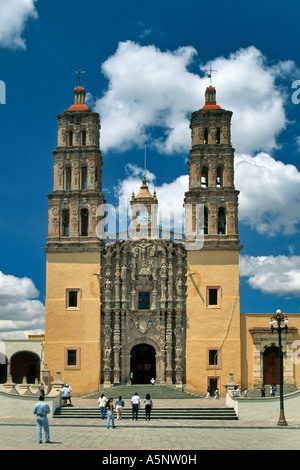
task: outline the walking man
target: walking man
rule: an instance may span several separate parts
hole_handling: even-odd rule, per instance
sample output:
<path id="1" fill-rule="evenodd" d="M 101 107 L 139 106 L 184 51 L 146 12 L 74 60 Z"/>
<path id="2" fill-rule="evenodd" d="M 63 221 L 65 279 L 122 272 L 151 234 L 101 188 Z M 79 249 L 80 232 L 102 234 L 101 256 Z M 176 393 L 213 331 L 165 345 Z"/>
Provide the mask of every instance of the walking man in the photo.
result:
<path id="1" fill-rule="evenodd" d="M 47 416 L 50 412 L 50 408 L 48 404 L 44 402 L 44 397 L 42 394 L 39 399 L 39 403 L 38 403 L 34 406 L 33 413 L 36 417 L 37 428 L 38 438 L 39 443 L 42 443 L 42 428 L 44 428 L 45 440 L 46 443 L 51 443 L 50 438 L 49 425 Z"/>

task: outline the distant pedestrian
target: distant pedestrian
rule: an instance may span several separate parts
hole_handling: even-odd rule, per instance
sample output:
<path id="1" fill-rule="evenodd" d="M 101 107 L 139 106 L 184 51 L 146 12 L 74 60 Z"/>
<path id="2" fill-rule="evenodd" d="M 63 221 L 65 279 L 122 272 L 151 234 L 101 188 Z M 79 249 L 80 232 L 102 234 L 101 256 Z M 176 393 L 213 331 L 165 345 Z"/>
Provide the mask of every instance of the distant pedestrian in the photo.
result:
<path id="1" fill-rule="evenodd" d="M 270 391 L 271 397 L 275 397 L 275 392 L 276 394 L 277 389 L 276 385 L 273 383 L 270 387 Z"/>
<path id="2" fill-rule="evenodd" d="M 114 421 L 114 411 L 113 398 L 109 398 L 106 404 L 107 412 L 107 429 L 109 429 L 110 424 L 110 420 L 112 423 L 112 428 L 114 428 L 116 427 Z"/>
<path id="3" fill-rule="evenodd" d="M 104 419 L 105 419 L 107 410 L 106 409 L 106 404 L 108 400 L 106 396 L 103 394 L 101 394 L 100 398 L 98 400 L 98 406 L 100 410 L 101 414 L 101 418 Z"/>
<path id="4" fill-rule="evenodd" d="M 36 415 L 36 419 L 37 429 L 38 439 L 39 443 L 42 443 L 42 428 L 44 428 L 45 440 L 46 443 L 50 443 L 50 437 L 49 424 L 47 416 L 50 412 L 50 408 L 48 404 L 44 402 L 44 396 L 41 395 L 39 398 L 39 403 L 36 404 L 33 409 L 33 414 Z"/>
<path id="5" fill-rule="evenodd" d="M 152 385 L 156 384 L 155 383 L 155 382 L 154 378 L 151 378 L 150 383 Z"/>
<path id="6" fill-rule="evenodd" d="M 244 398 L 248 398 L 248 392 L 247 388 L 245 388 L 244 393 Z"/>
<path id="7" fill-rule="evenodd" d="M 71 395 L 72 389 L 68 384 L 67 386 L 69 390 L 69 394 L 67 398 L 68 403 L 69 401 L 69 406 L 73 406 L 71 400 Z"/>
<path id="8" fill-rule="evenodd" d="M 70 395 L 70 392 L 68 384 L 65 384 L 62 390 L 63 406 L 67 406 L 68 399 Z"/>
<path id="9" fill-rule="evenodd" d="M 116 402 L 116 404 L 117 420 L 122 419 L 122 412 L 123 408 L 125 405 L 125 403 L 121 396 L 119 396 L 119 398 Z"/>
<path id="10" fill-rule="evenodd" d="M 140 398 L 138 394 L 139 393 L 135 393 L 135 395 L 131 398 L 132 410 L 132 420 L 137 420 L 138 418 L 138 414 L 140 403 Z"/>
<path id="11" fill-rule="evenodd" d="M 145 398 L 144 400 L 145 406 L 146 421 L 148 419 L 150 422 L 151 413 L 152 407 L 153 409 L 153 402 L 149 393 L 148 393 Z"/>
<path id="12" fill-rule="evenodd" d="M 214 393 L 214 399 L 219 399 L 219 391 L 217 388 Z"/>
<path id="13" fill-rule="evenodd" d="M 43 396 L 44 398 L 45 394 L 45 387 L 43 383 L 42 382 L 39 388 L 40 392 L 40 396 Z"/>
<path id="14" fill-rule="evenodd" d="M 265 387 L 263 384 L 261 387 L 261 398 L 264 398 L 265 396 Z"/>
<path id="15" fill-rule="evenodd" d="M 210 387 L 209 388 L 208 386 L 207 391 L 206 399 L 210 399 L 210 390 L 211 392 Z"/>

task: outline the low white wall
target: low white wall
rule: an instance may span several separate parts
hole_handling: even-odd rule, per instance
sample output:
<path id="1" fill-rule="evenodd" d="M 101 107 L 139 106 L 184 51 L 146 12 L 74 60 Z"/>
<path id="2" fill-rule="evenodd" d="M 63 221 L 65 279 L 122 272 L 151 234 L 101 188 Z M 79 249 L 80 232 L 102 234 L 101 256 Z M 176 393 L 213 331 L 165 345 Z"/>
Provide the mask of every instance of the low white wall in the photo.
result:
<path id="1" fill-rule="evenodd" d="M 253 399 L 249 398 L 233 398 L 228 392 L 226 395 L 226 405 L 234 408 L 240 421 L 273 421 L 277 423 L 279 417 L 280 407 L 280 400 L 279 396 L 274 398 L 257 398 Z M 290 419 L 291 421 L 300 420 L 300 391 L 284 396 L 284 412 L 287 423 Z"/>
<path id="2" fill-rule="evenodd" d="M 24 418 L 32 418 L 34 405 L 39 402 L 39 394 L 35 397 L 31 397 L 5 393 L 0 391 L 0 418 L 9 418 L 13 419 Z M 57 408 L 61 406 L 62 402 L 60 392 L 56 392 L 45 397 L 45 402 L 49 405 L 51 412 L 52 417 Z"/>

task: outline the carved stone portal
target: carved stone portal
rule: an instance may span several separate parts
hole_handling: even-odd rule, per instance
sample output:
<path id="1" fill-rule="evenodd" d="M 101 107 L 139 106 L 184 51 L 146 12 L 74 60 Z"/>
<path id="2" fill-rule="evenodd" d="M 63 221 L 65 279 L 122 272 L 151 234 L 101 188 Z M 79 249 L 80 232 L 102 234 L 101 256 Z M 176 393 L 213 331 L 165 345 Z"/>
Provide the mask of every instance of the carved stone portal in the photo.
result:
<path id="1" fill-rule="evenodd" d="M 186 288 L 186 252 L 181 243 L 170 239 L 127 239 L 108 243 L 103 247 L 101 255 L 101 354 L 102 362 L 101 381 L 106 387 L 114 383 L 149 383 L 152 376 L 160 383 L 174 383 L 180 387 L 185 381 L 184 371 L 186 326 L 185 322 Z"/>

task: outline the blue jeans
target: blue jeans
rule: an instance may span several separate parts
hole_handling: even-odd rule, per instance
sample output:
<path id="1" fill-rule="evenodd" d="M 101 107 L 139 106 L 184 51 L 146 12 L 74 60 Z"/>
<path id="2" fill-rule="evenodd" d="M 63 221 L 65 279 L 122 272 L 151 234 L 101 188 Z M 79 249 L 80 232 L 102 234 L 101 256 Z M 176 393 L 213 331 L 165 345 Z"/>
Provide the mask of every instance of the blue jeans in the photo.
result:
<path id="1" fill-rule="evenodd" d="M 132 404 L 132 418 L 137 420 L 138 416 L 139 406 L 138 404 Z"/>
<path id="2" fill-rule="evenodd" d="M 114 427 L 115 426 L 114 423 L 114 411 L 109 411 L 108 409 L 107 414 L 107 428 L 109 428 L 110 420 L 111 418 L 112 422 L 112 426 Z"/>
<path id="3" fill-rule="evenodd" d="M 103 406 L 100 407 L 101 414 L 101 418 L 105 418 L 106 416 L 106 408 Z"/>
<path id="4" fill-rule="evenodd" d="M 37 425 L 37 429 L 38 437 L 39 442 L 42 442 L 42 428 L 44 428 L 45 437 L 45 441 L 47 442 L 50 440 L 49 425 L 47 416 L 37 416 L 36 421 Z"/>

